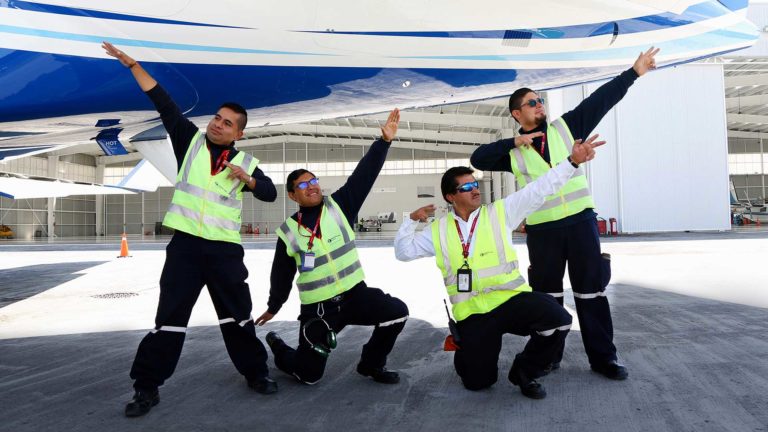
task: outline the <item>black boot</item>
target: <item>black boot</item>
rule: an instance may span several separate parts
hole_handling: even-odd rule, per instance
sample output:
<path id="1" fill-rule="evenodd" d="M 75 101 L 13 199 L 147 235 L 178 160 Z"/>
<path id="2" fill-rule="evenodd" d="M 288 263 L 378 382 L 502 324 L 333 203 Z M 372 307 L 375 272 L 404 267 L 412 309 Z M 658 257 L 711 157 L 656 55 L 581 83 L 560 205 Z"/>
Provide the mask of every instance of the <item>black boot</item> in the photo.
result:
<path id="1" fill-rule="evenodd" d="M 276 349 L 279 350 L 284 346 L 286 346 L 285 342 L 282 339 L 276 332 L 272 331 L 267 333 L 265 339 L 267 344 L 270 348 L 274 355 Z"/>
<path id="2" fill-rule="evenodd" d="M 596 372 L 601 374 L 606 377 L 613 380 L 625 380 L 628 376 L 628 372 L 626 367 L 620 364 L 616 361 L 612 361 L 606 364 L 598 365 L 591 365 L 591 369 Z"/>
<path id="3" fill-rule="evenodd" d="M 546 397 L 546 389 L 534 379 L 529 378 L 522 369 L 515 364 L 513 366 L 510 370 L 508 377 L 509 381 L 520 387 L 522 394 L 527 397 L 534 399 L 542 399 Z"/>
<path id="4" fill-rule="evenodd" d="M 152 390 L 136 390 L 132 400 L 125 406 L 125 413 L 126 417 L 137 417 L 145 415 L 150 411 L 152 407 L 158 404 L 160 402 L 158 389 Z"/>
<path id="5" fill-rule="evenodd" d="M 399 374 L 394 371 L 388 371 L 385 367 L 375 368 L 369 368 L 365 367 L 361 364 L 357 364 L 357 372 L 364 376 L 373 378 L 373 380 L 380 383 L 389 384 L 395 384 L 399 383 Z"/>
<path id="6" fill-rule="evenodd" d="M 248 386 L 252 389 L 258 393 L 266 395 L 276 393 L 278 389 L 277 383 L 269 377 L 265 377 L 261 378 L 248 380 Z"/>

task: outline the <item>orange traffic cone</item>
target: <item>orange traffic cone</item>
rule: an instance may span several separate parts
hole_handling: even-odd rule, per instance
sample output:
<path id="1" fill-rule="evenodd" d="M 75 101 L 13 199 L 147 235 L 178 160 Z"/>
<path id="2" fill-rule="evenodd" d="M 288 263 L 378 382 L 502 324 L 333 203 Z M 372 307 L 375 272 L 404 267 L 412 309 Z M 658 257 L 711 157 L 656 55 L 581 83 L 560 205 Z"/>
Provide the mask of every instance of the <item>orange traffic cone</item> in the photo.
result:
<path id="1" fill-rule="evenodd" d="M 125 231 L 122 235 L 120 253 L 121 254 L 117 257 L 120 258 L 130 257 L 128 247 L 127 237 Z"/>

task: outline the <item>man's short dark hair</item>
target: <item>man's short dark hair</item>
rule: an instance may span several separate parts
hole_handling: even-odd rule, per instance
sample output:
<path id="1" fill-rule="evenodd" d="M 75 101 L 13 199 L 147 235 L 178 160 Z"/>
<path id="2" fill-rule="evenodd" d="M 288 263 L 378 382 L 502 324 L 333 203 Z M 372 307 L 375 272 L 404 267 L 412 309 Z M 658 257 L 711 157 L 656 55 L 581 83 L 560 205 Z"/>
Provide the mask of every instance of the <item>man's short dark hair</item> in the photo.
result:
<path id="1" fill-rule="evenodd" d="M 446 199 L 446 195 L 455 193 L 458 186 L 456 179 L 457 177 L 469 174 L 471 175 L 475 172 L 471 168 L 463 166 L 459 166 L 448 169 L 443 175 L 441 181 L 441 189 L 442 195 L 445 201 L 451 203 Z"/>
<path id="2" fill-rule="evenodd" d="M 529 88 L 524 87 L 517 90 L 510 96 L 509 101 L 509 106 L 510 114 L 514 110 L 519 110 L 523 102 L 523 98 L 530 92 L 536 93 L 535 91 Z"/>
<path id="3" fill-rule="evenodd" d="M 223 108 L 227 108 L 231 110 L 240 115 L 237 122 L 238 127 L 240 131 L 244 130 L 247 124 L 248 118 L 247 111 L 239 104 L 232 102 L 224 102 L 219 108 L 219 109 Z"/>
<path id="4" fill-rule="evenodd" d="M 310 173 L 313 177 L 317 177 L 313 173 L 305 169 L 296 169 L 289 174 L 286 180 L 286 186 L 287 192 L 294 192 L 294 182 L 301 176 L 306 173 Z"/>

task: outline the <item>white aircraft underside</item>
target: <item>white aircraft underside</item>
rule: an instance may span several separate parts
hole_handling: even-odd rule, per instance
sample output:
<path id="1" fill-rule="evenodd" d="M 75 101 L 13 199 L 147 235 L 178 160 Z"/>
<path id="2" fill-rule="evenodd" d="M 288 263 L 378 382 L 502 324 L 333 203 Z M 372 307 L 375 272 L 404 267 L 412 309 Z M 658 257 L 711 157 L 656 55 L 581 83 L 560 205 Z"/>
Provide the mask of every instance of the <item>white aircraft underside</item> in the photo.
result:
<path id="1" fill-rule="evenodd" d="M 22 1 L 0 0 L 0 148 L 10 158 L 28 148 L 54 148 L 89 142 L 101 129 L 94 126 L 99 119 L 119 119 L 123 139 L 160 124 L 153 106 L 136 85 L 130 73 L 101 49 L 101 41 L 110 41 L 139 61 L 171 94 L 187 116 L 202 127 L 222 101 L 237 101 L 249 110 L 249 127 L 316 120 L 386 111 L 394 107 L 407 108 L 478 100 L 508 95 L 521 85 L 541 90 L 608 78 L 628 68 L 640 52 L 653 45 L 661 49 L 656 64 L 667 66 L 744 48 L 758 40 L 758 29 L 745 19 L 747 0 L 539 0 L 476 0 L 313 1 L 303 0 L 258 1 L 142 0 L 68 0 Z"/>

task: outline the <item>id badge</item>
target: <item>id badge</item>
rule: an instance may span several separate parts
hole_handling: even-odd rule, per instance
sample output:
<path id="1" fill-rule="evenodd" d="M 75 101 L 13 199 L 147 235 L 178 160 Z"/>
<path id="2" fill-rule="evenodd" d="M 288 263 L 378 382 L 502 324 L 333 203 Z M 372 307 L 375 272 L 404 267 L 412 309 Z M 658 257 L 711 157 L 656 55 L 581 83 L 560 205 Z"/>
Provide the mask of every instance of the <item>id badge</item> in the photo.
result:
<path id="1" fill-rule="evenodd" d="M 472 273 L 471 269 L 467 268 L 460 268 L 457 272 L 458 284 L 457 288 L 458 292 L 472 292 Z"/>
<path id="2" fill-rule="evenodd" d="M 308 252 L 302 255 L 302 270 L 311 270 L 314 268 L 315 262 L 315 254 L 312 252 Z"/>

